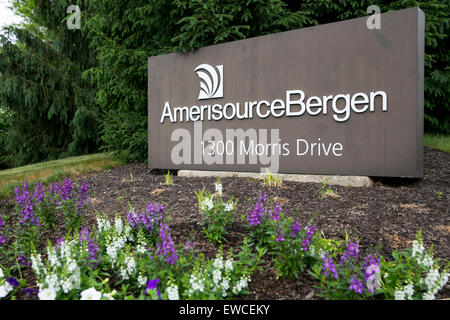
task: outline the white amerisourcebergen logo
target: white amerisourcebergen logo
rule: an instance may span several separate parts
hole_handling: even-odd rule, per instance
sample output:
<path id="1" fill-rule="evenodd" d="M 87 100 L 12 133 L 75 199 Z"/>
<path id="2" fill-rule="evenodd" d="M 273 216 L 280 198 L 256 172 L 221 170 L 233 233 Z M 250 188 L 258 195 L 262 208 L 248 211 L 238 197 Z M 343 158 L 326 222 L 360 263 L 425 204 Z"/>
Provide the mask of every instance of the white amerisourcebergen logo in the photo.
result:
<path id="1" fill-rule="evenodd" d="M 197 74 L 200 80 L 200 92 L 198 98 L 200 100 L 215 98 L 223 98 L 223 65 L 216 66 L 216 68 L 208 64 L 201 64 L 194 69 Z"/>

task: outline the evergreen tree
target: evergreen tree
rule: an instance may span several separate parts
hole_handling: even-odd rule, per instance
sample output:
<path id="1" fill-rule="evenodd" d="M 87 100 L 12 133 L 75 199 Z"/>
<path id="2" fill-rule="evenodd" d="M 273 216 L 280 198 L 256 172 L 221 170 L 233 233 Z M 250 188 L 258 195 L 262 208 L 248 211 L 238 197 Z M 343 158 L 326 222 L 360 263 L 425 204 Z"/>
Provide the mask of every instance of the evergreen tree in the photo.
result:
<path id="1" fill-rule="evenodd" d="M 66 9 L 71 1 L 14 0 L 14 6 L 26 19 L 23 26 L 10 27 L 6 33 L 0 37 L 0 44 L 2 48 L 0 55 L 0 103 L 11 115 L 9 128 L 2 138 L 8 161 L 14 166 L 72 155 L 90 153 L 97 149 L 98 114 L 95 102 L 95 88 L 81 78 L 81 72 L 92 65 L 96 59 L 91 55 L 86 39 L 80 30 L 68 30 L 63 19 L 67 16 Z"/>

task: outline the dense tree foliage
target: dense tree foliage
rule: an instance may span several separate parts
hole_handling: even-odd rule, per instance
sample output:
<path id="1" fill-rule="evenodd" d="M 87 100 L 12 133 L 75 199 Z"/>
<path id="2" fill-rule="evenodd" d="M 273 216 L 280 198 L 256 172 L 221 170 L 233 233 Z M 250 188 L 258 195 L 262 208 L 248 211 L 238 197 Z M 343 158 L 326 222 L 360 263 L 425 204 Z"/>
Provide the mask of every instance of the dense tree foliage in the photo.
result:
<path id="1" fill-rule="evenodd" d="M 378 4 L 383 12 L 418 6 L 426 13 L 425 130 L 450 133 L 450 107 L 448 34 L 449 30 L 448 1 L 428 0 L 419 1 L 407 0 L 388 1 L 348 0 L 244 0 L 100 0 L 80 1 L 70 0 L 13 0 L 17 11 L 28 18 L 27 29 L 14 31 L 18 40 L 16 45 L 3 38 L 4 53 L 0 53 L 0 78 L 7 84 L 0 92 L 0 103 L 10 111 L 13 124 L 8 131 L 6 149 L 15 164 L 55 157 L 61 153 L 86 153 L 97 147 L 96 139 L 100 138 L 103 149 L 120 151 L 129 160 L 145 161 L 147 157 L 147 57 L 172 52 L 185 52 L 209 45 L 363 16 L 367 15 L 367 6 Z M 68 31 L 65 25 L 66 9 L 69 4 L 78 4 L 82 12 L 82 30 Z"/>
<path id="2" fill-rule="evenodd" d="M 86 81 L 82 80 L 81 73 L 95 62 L 95 57 L 90 54 L 86 38 L 80 30 L 68 30 L 63 21 L 66 15 L 66 8 L 71 1 L 45 1 L 15 0 L 14 3 L 26 19 L 25 25 L 20 27 L 12 27 L 0 37 L 1 50 L 0 57 L 0 105 L 12 115 L 8 118 L 9 128 L 2 136 L 2 146 L 7 155 L 6 161 L 14 166 L 72 155 L 94 152 L 97 148 L 97 135 L 98 117 L 95 99 L 95 88 Z"/>

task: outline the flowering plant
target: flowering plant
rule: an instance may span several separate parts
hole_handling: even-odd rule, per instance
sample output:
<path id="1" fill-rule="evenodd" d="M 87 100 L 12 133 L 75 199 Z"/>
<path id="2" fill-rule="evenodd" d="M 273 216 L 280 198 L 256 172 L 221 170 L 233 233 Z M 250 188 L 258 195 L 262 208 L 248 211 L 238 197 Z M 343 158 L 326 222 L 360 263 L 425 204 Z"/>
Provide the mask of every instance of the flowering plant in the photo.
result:
<path id="1" fill-rule="evenodd" d="M 264 193 L 260 193 L 256 203 L 247 210 L 247 214 L 243 217 L 246 221 L 252 237 L 256 241 L 261 245 L 268 249 L 273 260 L 274 266 L 278 273 L 278 277 L 298 278 L 307 265 L 311 264 L 316 257 L 309 252 L 312 245 L 317 242 L 319 237 L 316 233 L 316 228 L 311 221 L 303 229 L 298 222 L 289 217 L 284 216 L 282 206 L 276 202 L 271 209 Z"/>
<path id="2" fill-rule="evenodd" d="M 384 294 L 387 299 L 406 300 L 415 300 L 419 299 L 430 300 L 434 299 L 437 292 L 444 287 L 448 280 L 449 274 L 449 264 L 443 267 L 440 266 L 438 261 L 433 258 L 433 253 L 432 248 L 426 250 L 421 239 L 421 231 L 416 234 L 416 239 L 412 242 L 412 247 L 400 252 L 395 251 L 392 253 L 393 261 L 387 261 L 382 257 L 382 263 L 383 283 L 380 292 Z"/>
<path id="3" fill-rule="evenodd" d="M 381 285 L 381 271 L 380 258 L 374 254 L 369 254 L 363 258 L 360 255 L 360 248 L 358 240 L 349 239 L 346 235 L 346 249 L 342 250 L 335 248 L 331 251 L 324 251 L 322 254 L 322 267 L 315 265 L 311 274 L 320 280 L 322 292 L 319 295 L 327 299 L 354 299 L 352 300 L 364 299 L 380 292 L 378 290 Z"/>
<path id="4" fill-rule="evenodd" d="M 43 259 L 41 255 L 36 252 L 31 256 L 32 268 L 36 276 L 39 289 L 38 297 L 42 300 L 69 299 L 74 299 L 85 298 L 86 294 L 85 290 L 94 287 L 110 292 L 109 288 L 104 286 L 107 281 L 97 282 L 96 279 L 100 279 L 98 275 L 98 271 L 94 271 L 91 266 L 97 259 L 96 257 L 98 248 L 94 243 L 95 239 L 89 235 L 89 230 L 83 230 L 79 237 L 75 237 L 66 239 L 60 239 L 55 247 L 50 242 L 47 246 L 47 257 Z"/>
<path id="5" fill-rule="evenodd" d="M 54 200 L 58 204 L 57 209 L 62 209 L 64 215 L 66 220 L 66 226 L 69 231 L 77 232 L 82 224 L 84 216 L 83 214 L 88 204 L 87 197 L 89 186 L 87 182 L 83 182 L 79 190 L 79 197 L 74 189 L 71 180 L 68 178 L 64 178 L 64 183 L 60 186 L 56 184 L 52 185 L 50 193 L 52 193 L 55 195 Z"/>
<path id="6" fill-rule="evenodd" d="M 7 276 L 8 274 L 8 270 L 3 270 L 1 266 L 0 267 L 0 299 L 7 297 L 8 295 L 12 295 L 14 294 L 14 290 L 19 287 L 19 282 L 15 279 Z"/>
<path id="7" fill-rule="evenodd" d="M 195 192 L 198 200 L 198 206 L 202 216 L 203 231 L 208 240 L 213 243 L 220 243 L 225 240 L 228 233 L 227 228 L 232 223 L 236 209 L 237 201 L 234 201 L 233 197 L 226 202 L 222 199 L 222 185 L 219 178 L 215 184 L 216 194 L 210 194 L 203 189 L 199 192 Z"/>
<path id="8" fill-rule="evenodd" d="M 225 260 L 223 254 L 222 248 L 219 249 L 215 259 L 206 260 L 203 254 L 192 254 L 192 250 L 184 256 L 180 251 L 179 258 L 175 264 L 176 268 L 172 268 L 168 273 L 162 272 L 158 272 L 160 282 L 157 287 L 152 285 L 146 289 L 156 289 L 161 290 L 159 295 L 152 291 L 150 293 L 152 298 L 175 300 L 182 299 L 229 299 L 235 296 L 248 293 L 248 285 L 252 273 L 258 266 L 264 251 L 260 248 L 256 254 L 251 248 L 252 245 L 245 238 L 238 255 L 233 254 L 233 250 L 231 247 Z"/>
<path id="9" fill-rule="evenodd" d="M 164 206 L 153 203 L 149 203 L 144 212 L 136 212 L 133 207 L 129 205 L 130 209 L 127 218 L 128 222 L 132 228 L 132 233 L 136 236 L 140 229 L 142 231 L 141 235 L 144 235 L 149 242 L 153 244 L 157 243 L 159 235 L 159 230 L 160 224 L 165 222 L 166 218 L 166 212 Z"/>

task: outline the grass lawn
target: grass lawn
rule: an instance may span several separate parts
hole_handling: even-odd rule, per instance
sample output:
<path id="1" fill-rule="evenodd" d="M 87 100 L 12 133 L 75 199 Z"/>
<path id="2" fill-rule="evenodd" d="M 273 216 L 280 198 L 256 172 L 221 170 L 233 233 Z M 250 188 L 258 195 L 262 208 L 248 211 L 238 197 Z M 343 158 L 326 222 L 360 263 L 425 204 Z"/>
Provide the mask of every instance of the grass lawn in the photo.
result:
<path id="1" fill-rule="evenodd" d="M 14 187 L 26 181 L 31 184 L 38 180 L 43 183 L 48 183 L 60 180 L 66 177 L 73 177 L 88 172 L 105 170 L 125 164 L 108 153 L 95 154 L 73 157 L 63 159 L 44 162 L 29 165 L 0 171 L 0 197 L 6 197 L 14 193 Z"/>
<path id="2" fill-rule="evenodd" d="M 425 134 L 424 137 L 424 145 L 431 148 L 441 150 L 448 152 L 450 152 L 450 135 L 434 134 Z"/>

